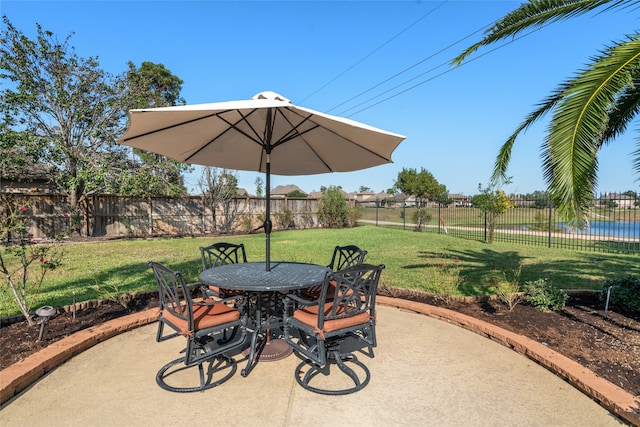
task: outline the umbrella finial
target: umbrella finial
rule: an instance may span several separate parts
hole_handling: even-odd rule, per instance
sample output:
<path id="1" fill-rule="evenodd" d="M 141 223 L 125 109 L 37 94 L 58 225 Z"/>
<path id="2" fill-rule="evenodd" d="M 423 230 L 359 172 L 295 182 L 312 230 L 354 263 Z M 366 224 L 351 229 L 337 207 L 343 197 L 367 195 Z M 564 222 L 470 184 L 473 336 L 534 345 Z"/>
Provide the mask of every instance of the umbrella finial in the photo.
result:
<path id="1" fill-rule="evenodd" d="M 264 91 L 255 95 L 251 98 L 252 100 L 265 99 L 275 100 L 290 103 L 292 102 L 290 100 L 275 92 L 271 91 Z"/>

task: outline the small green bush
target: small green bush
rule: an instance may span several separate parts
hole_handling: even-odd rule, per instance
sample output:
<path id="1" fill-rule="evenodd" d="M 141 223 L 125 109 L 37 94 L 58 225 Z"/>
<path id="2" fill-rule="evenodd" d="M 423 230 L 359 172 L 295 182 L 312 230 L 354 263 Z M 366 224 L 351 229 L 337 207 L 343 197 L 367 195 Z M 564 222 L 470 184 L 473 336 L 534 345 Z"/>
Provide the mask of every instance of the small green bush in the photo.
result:
<path id="1" fill-rule="evenodd" d="M 624 310 L 633 311 L 640 311 L 640 278 L 633 276 L 627 276 L 623 278 L 608 280 L 604 283 L 601 295 L 602 299 L 606 301 L 607 292 L 610 286 L 614 286 L 610 294 L 609 306 Z"/>
<path id="2" fill-rule="evenodd" d="M 318 218 L 319 220 L 325 228 L 342 228 L 348 225 L 349 217 L 349 208 L 347 204 L 345 196 L 339 187 L 332 186 L 322 192 L 322 196 L 318 208 Z"/>
<path id="3" fill-rule="evenodd" d="M 362 216 L 362 210 L 359 206 L 355 206 L 353 207 L 349 207 L 348 212 L 348 227 L 354 228 L 357 224 L 357 222 Z"/>
<path id="4" fill-rule="evenodd" d="M 286 207 L 279 211 L 274 213 L 273 216 L 276 222 L 277 229 L 284 230 L 288 229 L 294 222 L 294 217 L 293 212 Z"/>
<path id="5" fill-rule="evenodd" d="M 520 282 L 521 270 L 520 266 L 507 275 L 504 271 L 502 274 L 502 280 L 498 280 L 496 286 L 496 293 L 500 301 L 508 305 L 510 311 L 513 311 L 516 305 L 521 302 L 522 298 Z"/>
<path id="6" fill-rule="evenodd" d="M 539 279 L 535 281 L 527 281 L 524 286 L 525 294 L 525 301 L 541 311 L 545 311 L 549 310 L 556 311 L 564 307 L 568 296 L 563 290 L 557 288 L 547 279 Z"/>

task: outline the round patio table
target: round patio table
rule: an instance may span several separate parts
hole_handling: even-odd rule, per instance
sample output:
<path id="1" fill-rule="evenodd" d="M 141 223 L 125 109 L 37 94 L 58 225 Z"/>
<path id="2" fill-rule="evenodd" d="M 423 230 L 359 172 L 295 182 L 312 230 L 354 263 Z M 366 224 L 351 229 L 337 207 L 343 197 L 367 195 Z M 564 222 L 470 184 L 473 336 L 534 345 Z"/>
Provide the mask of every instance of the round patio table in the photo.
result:
<path id="1" fill-rule="evenodd" d="M 331 271 L 328 267 L 309 263 L 289 262 L 270 262 L 270 271 L 266 271 L 266 262 L 249 262 L 223 265 L 204 270 L 199 277 L 200 281 L 208 285 L 216 286 L 223 289 L 243 290 L 249 297 L 249 313 L 252 317 L 253 331 L 246 368 L 241 371 L 242 376 L 247 376 L 254 366 L 257 359 L 264 361 L 281 359 L 291 354 L 292 349 L 283 339 L 271 339 L 271 326 L 282 324 L 282 297 L 289 292 L 309 287 L 322 285 L 327 273 Z M 264 339 L 259 340 L 259 335 L 264 335 Z"/>

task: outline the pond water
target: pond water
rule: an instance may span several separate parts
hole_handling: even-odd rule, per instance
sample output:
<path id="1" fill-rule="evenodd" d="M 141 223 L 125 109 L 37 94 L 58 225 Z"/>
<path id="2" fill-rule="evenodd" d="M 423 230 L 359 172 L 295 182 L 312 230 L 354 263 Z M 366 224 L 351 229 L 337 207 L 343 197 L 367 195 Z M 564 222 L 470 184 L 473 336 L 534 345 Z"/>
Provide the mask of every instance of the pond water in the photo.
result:
<path id="1" fill-rule="evenodd" d="M 576 230 L 562 222 L 557 223 L 557 226 L 562 228 L 568 233 L 573 233 L 590 235 L 608 237 L 640 238 L 640 221 L 591 221 L 586 229 L 582 230 Z"/>

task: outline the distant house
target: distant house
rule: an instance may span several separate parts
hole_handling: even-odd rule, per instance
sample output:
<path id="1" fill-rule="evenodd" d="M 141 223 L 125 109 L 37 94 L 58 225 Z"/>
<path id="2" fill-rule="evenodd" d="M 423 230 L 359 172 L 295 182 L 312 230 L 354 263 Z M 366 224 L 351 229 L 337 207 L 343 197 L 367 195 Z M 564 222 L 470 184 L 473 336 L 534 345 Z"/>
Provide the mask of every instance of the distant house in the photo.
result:
<path id="1" fill-rule="evenodd" d="M 453 203 L 450 205 L 453 207 L 471 207 L 472 205 L 472 198 L 471 196 L 467 196 L 463 194 L 453 193 L 454 194 L 449 194 L 449 199 L 451 199 Z"/>
<path id="2" fill-rule="evenodd" d="M 6 165 L 0 168 L 0 193 L 4 192 L 9 193 L 56 193 L 60 190 L 52 179 L 54 175 L 51 167 L 40 163 L 34 163 L 26 162 L 23 165 L 15 164 Z"/>
<path id="3" fill-rule="evenodd" d="M 271 197 L 274 198 L 283 198 L 285 197 L 292 192 L 295 191 L 306 194 L 302 189 L 295 185 L 290 184 L 288 185 L 281 185 L 276 187 L 271 190 Z"/>
<path id="4" fill-rule="evenodd" d="M 323 193 L 320 191 L 315 191 L 308 193 L 308 198 L 322 199 Z M 353 195 L 356 193 L 346 193 L 344 190 L 340 189 L 339 190 L 343 195 L 347 201 L 353 201 Z"/>
<path id="5" fill-rule="evenodd" d="M 409 195 L 402 193 L 396 195 L 394 195 L 393 198 L 396 204 L 396 206 L 401 207 L 414 207 L 416 204 L 416 200 L 415 196 Z"/>
<path id="6" fill-rule="evenodd" d="M 353 193 L 353 199 L 357 202 L 371 202 L 376 200 L 376 194 L 370 191 L 366 191 L 364 192 L 359 192 Z"/>
<path id="7" fill-rule="evenodd" d="M 636 198 L 632 197 L 625 194 L 613 193 L 604 193 L 606 194 L 597 200 L 602 207 L 610 205 L 613 203 L 616 207 L 624 209 L 634 209 L 640 207 L 636 205 Z"/>

